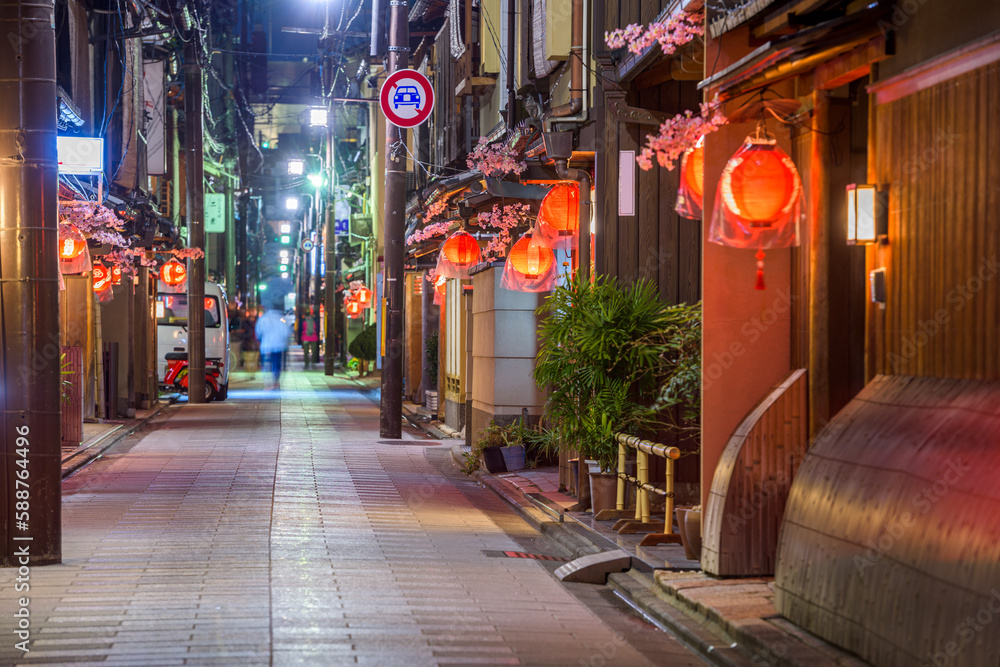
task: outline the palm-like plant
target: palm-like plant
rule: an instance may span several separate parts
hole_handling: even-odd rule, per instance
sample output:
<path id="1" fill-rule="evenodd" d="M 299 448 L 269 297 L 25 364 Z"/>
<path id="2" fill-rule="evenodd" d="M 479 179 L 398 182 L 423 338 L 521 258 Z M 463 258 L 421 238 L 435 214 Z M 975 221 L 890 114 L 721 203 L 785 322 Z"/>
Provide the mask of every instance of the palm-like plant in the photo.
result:
<path id="1" fill-rule="evenodd" d="M 539 315 L 546 315 L 539 328 L 540 346 L 533 375 L 538 385 L 551 389 L 545 407 L 545 416 L 559 442 L 597 460 L 607 470 L 613 467 L 618 452 L 612 436 L 615 431 L 640 432 L 654 428 L 659 422 L 654 403 L 663 381 L 670 371 L 665 365 L 676 342 L 676 334 L 691 322 L 690 306 L 668 307 L 661 303 L 652 283 L 641 281 L 623 289 L 611 277 L 598 277 L 593 283 L 573 279 L 567 286 L 556 289 L 539 310 Z"/>

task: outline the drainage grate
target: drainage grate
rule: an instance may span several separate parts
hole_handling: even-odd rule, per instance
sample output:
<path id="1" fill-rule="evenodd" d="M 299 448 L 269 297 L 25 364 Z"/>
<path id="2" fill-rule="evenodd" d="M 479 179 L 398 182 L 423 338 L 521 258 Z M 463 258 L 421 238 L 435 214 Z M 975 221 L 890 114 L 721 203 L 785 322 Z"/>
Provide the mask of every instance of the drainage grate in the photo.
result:
<path id="1" fill-rule="evenodd" d="M 431 440 L 401 440 L 389 440 L 377 441 L 378 444 L 387 445 L 421 446 L 426 447 L 433 446 L 437 446 L 441 444 L 441 441 Z"/>
<path id="2" fill-rule="evenodd" d="M 564 558 L 539 554 L 533 554 L 524 552 L 491 550 L 484 550 L 483 552 L 487 557 L 504 558 L 513 558 L 537 560 L 561 562 L 568 562 L 568 559 Z"/>

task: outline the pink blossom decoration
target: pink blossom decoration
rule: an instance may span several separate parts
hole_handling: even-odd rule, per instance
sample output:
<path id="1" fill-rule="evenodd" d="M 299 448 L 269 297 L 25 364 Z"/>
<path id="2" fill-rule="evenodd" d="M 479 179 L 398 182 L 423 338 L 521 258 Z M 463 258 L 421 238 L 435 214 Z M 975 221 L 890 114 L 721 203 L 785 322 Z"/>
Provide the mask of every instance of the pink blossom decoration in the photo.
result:
<path id="1" fill-rule="evenodd" d="M 531 215 L 531 207 L 525 204 L 516 203 L 502 206 L 498 204 L 494 205 L 491 211 L 487 213 L 482 213 L 478 215 L 479 224 L 484 227 L 489 227 L 498 230 L 497 236 L 490 240 L 483 252 L 483 260 L 487 261 L 505 256 L 508 248 L 512 242 L 511 232 L 515 229 L 524 224 L 526 219 Z"/>
<path id="2" fill-rule="evenodd" d="M 423 221 L 428 222 L 445 212 L 448 208 L 448 198 L 444 197 L 431 203 L 426 206 L 423 216 Z"/>
<path id="3" fill-rule="evenodd" d="M 652 168 L 653 156 L 661 167 L 672 170 L 684 152 L 694 147 L 701 137 L 715 131 L 728 121 L 721 111 L 721 103 L 716 100 L 709 103 L 702 103 L 698 115 L 689 110 L 665 121 L 660 127 L 658 135 L 647 135 L 647 142 L 635 160 L 644 171 Z"/>
<path id="4" fill-rule="evenodd" d="M 503 143 L 499 143 L 492 145 L 488 143 L 486 137 L 481 137 L 477 145 L 467 159 L 467 165 L 471 169 L 480 171 L 484 176 L 505 175 L 510 173 L 519 174 L 526 170 L 527 166 L 525 162 L 518 159 L 517 153 L 507 145 Z"/>
<path id="5" fill-rule="evenodd" d="M 408 237 L 405 242 L 408 246 L 425 241 L 435 236 L 447 234 L 451 226 L 451 221 L 440 221 L 442 222 L 433 223 L 416 232 Z"/>
<path id="6" fill-rule="evenodd" d="M 669 55 L 675 53 L 678 48 L 690 42 L 696 37 L 704 35 L 704 12 L 700 10 L 693 12 L 683 12 L 662 22 L 653 22 L 644 28 L 637 24 L 631 24 L 625 28 L 606 32 L 605 39 L 608 46 L 614 49 L 627 46 L 630 53 L 638 55 L 654 44 L 659 43 L 664 54 Z"/>

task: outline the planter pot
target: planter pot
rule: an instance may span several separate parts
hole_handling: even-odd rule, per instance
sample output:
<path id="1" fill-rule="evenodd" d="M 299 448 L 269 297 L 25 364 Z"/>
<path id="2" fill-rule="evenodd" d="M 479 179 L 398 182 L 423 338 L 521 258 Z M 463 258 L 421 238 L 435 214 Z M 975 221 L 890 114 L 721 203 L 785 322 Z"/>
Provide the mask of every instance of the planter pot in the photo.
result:
<path id="1" fill-rule="evenodd" d="M 434 391 L 427 390 L 425 393 L 425 400 L 427 409 L 431 411 L 436 413 L 438 409 L 438 392 Z"/>
<path id="2" fill-rule="evenodd" d="M 690 560 L 700 560 L 700 554 L 702 543 L 702 511 L 690 510 L 685 518 L 685 524 L 687 539 L 684 547 L 687 553 L 687 544 L 690 544 L 691 549 L 693 556 Z"/>
<path id="3" fill-rule="evenodd" d="M 592 510 L 595 515 L 599 512 L 606 509 L 611 510 L 616 509 L 617 497 L 617 475 L 612 473 L 598 473 L 589 473 L 590 482 Z"/>
<path id="4" fill-rule="evenodd" d="M 674 511 L 678 527 L 678 531 L 681 537 L 682 543 L 684 550 L 685 558 L 689 560 L 696 560 L 695 554 L 692 548 L 687 535 L 686 524 L 686 519 L 689 509 L 685 508 L 676 508 Z"/>
<path id="5" fill-rule="evenodd" d="M 506 447 L 499 448 L 502 453 L 507 472 L 513 472 L 525 469 L 525 449 L 523 445 L 515 445 Z"/>
<path id="6" fill-rule="evenodd" d="M 599 463 L 595 460 L 589 460 L 589 459 L 585 461 L 589 469 L 589 473 L 593 474 L 602 472 Z"/>
<path id="7" fill-rule="evenodd" d="M 494 474 L 505 472 L 507 471 L 504 459 L 504 455 L 499 447 L 491 447 L 483 450 L 482 457 L 484 466 L 489 473 Z"/>

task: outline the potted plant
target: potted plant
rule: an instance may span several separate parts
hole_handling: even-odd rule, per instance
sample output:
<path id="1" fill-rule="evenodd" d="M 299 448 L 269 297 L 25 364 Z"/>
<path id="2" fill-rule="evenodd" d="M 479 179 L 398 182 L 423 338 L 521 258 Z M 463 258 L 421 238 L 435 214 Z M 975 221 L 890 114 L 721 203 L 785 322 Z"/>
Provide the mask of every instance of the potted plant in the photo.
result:
<path id="1" fill-rule="evenodd" d="M 352 356 L 360 361 L 360 370 L 359 374 L 363 376 L 367 374 L 369 362 L 375 361 L 377 350 L 377 334 L 375 325 L 369 325 L 362 330 L 351 342 L 348 347 L 348 351 Z"/>
<path id="2" fill-rule="evenodd" d="M 439 335 L 436 330 L 428 335 L 425 345 L 425 356 L 426 370 L 429 386 L 434 388 L 425 390 L 425 403 L 427 408 L 432 412 L 436 413 L 438 409 L 438 390 L 439 340 Z"/>
<path id="3" fill-rule="evenodd" d="M 661 303 L 654 286 L 648 282 L 639 282 L 627 287 L 619 286 L 613 277 L 599 276 L 593 282 L 574 279 L 553 291 L 537 313 L 545 317 L 539 328 L 539 347 L 534 374 L 538 386 L 549 389 L 544 415 L 561 447 L 579 452 L 582 458 L 595 459 L 606 474 L 616 469 L 618 447 L 613 435 L 620 432 L 638 435 L 653 433 L 663 422 L 657 402 L 666 377 L 670 377 L 675 365 L 674 332 L 691 321 L 690 306 L 668 306 Z M 581 503 L 585 502 L 587 485 L 583 483 L 581 466 Z M 670 399 L 682 400 L 674 389 Z"/>
<path id="4" fill-rule="evenodd" d="M 481 466 L 486 468 L 487 472 L 494 474 L 507 471 L 504 458 L 501 449 L 507 445 L 509 439 L 504 427 L 498 425 L 492 420 L 489 425 L 482 431 L 469 452 L 465 454 L 465 463 L 462 469 L 465 474 L 471 475 L 478 471 Z"/>

